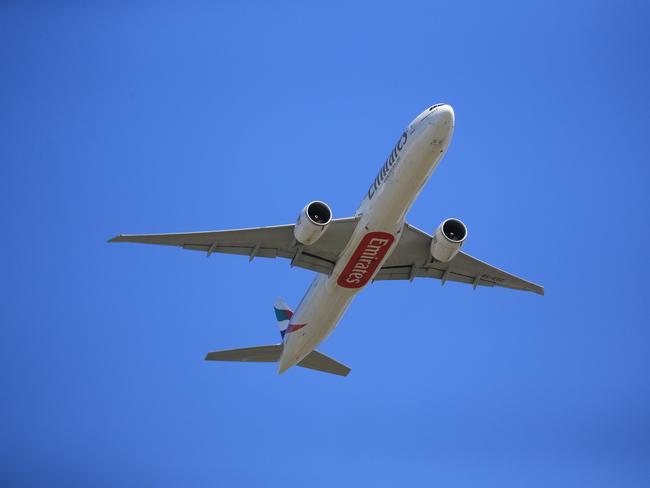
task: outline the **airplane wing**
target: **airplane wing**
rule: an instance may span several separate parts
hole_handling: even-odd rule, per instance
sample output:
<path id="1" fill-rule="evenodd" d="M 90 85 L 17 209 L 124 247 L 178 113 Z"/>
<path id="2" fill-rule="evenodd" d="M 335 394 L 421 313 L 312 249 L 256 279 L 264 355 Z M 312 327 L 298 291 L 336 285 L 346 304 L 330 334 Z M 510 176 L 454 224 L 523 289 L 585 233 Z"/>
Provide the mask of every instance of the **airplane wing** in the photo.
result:
<path id="1" fill-rule="evenodd" d="M 236 254 L 248 256 L 250 261 L 256 257 L 274 258 L 279 257 L 290 259 L 294 266 L 326 274 L 331 274 L 339 254 L 346 246 L 357 224 L 358 216 L 332 220 L 322 236 L 316 243 L 308 246 L 302 246 L 294 240 L 294 224 L 275 226 L 230 230 L 186 233 L 128 235 L 119 235 L 109 240 L 109 242 L 127 242 L 176 246 L 191 250 L 206 252 L 208 256 L 214 253 Z"/>
<path id="2" fill-rule="evenodd" d="M 427 233 L 408 224 L 405 224 L 397 247 L 375 277 L 375 280 L 411 280 L 417 277 L 437 278 L 441 280 L 443 285 L 446 281 L 453 281 L 471 284 L 475 287 L 480 286 L 497 286 L 520 290 L 530 291 L 542 295 L 544 294 L 544 287 L 527 281 L 487 264 L 461 251 L 450 261 L 446 263 L 434 261 L 431 256 L 430 247 L 432 236 Z"/>
<path id="3" fill-rule="evenodd" d="M 300 245 L 294 241 L 292 224 L 278 226 L 202 232 L 162 234 L 118 235 L 108 242 L 128 242 L 176 246 L 186 249 L 206 252 L 208 256 L 214 252 L 249 256 L 249 260 L 258 257 L 274 258 L 279 257 L 291 259 L 292 265 L 324 274 L 331 274 L 339 255 L 351 237 L 357 224 L 358 216 L 332 220 L 324 234 L 317 242 L 309 246 Z M 431 235 L 406 223 L 397 247 L 376 276 L 374 280 L 411 280 L 417 277 L 439 278 L 443 284 L 447 281 L 463 282 L 477 286 L 496 286 L 529 291 L 543 295 L 544 288 L 498 269 L 461 251 L 448 263 L 432 261 L 430 250 Z"/>

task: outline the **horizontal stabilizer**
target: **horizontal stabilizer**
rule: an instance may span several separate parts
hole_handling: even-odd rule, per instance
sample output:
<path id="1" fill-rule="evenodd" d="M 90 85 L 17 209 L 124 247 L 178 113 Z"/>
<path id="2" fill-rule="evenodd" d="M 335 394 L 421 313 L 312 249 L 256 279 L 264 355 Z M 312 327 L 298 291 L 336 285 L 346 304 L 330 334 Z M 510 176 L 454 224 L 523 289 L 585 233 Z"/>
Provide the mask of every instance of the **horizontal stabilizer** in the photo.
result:
<path id="1" fill-rule="evenodd" d="M 219 351 L 211 352 L 206 355 L 205 360 L 220 361 L 249 362 L 278 362 L 282 354 L 283 347 L 282 344 L 277 344 Z M 352 369 L 319 352 L 314 350 L 296 365 L 306 368 L 342 376 L 347 376 Z"/>
<path id="2" fill-rule="evenodd" d="M 351 370 L 350 368 L 323 354 L 315 350 L 314 350 L 303 359 L 303 360 L 297 364 L 302 367 L 316 370 L 342 376 L 347 376 Z"/>
<path id="3" fill-rule="evenodd" d="M 224 361 L 253 362 L 277 362 L 280 358 L 283 346 L 280 344 L 275 345 L 270 345 L 220 351 L 211 352 L 206 355 L 205 360 Z"/>

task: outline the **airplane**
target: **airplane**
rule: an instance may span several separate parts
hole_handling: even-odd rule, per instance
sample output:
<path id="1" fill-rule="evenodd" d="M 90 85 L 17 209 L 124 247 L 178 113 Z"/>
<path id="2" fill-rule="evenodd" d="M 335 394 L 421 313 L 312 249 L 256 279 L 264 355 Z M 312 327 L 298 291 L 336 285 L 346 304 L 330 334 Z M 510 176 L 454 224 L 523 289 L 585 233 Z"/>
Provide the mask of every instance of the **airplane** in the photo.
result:
<path id="1" fill-rule="evenodd" d="M 323 201 L 312 201 L 301 210 L 295 224 L 217 231 L 163 234 L 119 235 L 108 241 L 167 245 L 205 252 L 244 255 L 251 261 L 255 258 L 287 258 L 293 266 L 315 271 L 317 274 L 295 312 L 280 298 L 274 304 L 282 342 L 276 344 L 207 353 L 206 360 L 278 363 L 279 375 L 295 365 L 347 377 L 350 368 L 316 350 L 335 328 L 353 299 L 368 283 L 380 280 L 412 280 L 416 278 L 437 278 L 443 285 L 448 281 L 470 284 L 475 289 L 479 286 L 496 286 L 544 294 L 544 288 L 494 267 L 461 251 L 468 235 L 467 226 L 457 218 L 446 218 L 431 235 L 405 222 L 407 212 L 447 150 L 453 135 L 455 120 L 454 110 L 449 104 L 438 103 L 423 110 L 404 130 L 368 189 L 360 205 L 352 217 L 333 219 L 330 207 Z"/>

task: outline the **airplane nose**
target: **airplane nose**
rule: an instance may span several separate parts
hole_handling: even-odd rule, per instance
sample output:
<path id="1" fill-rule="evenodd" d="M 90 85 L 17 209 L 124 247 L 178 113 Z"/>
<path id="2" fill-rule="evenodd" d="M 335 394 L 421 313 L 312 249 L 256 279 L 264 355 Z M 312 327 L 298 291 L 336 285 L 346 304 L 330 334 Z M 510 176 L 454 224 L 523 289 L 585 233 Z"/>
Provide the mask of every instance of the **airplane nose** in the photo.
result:
<path id="1" fill-rule="evenodd" d="M 437 108 L 436 117 L 439 121 L 447 124 L 453 127 L 455 123 L 455 116 L 453 108 L 449 105 L 445 104 Z"/>
<path id="2" fill-rule="evenodd" d="M 431 147 L 441 151 L 444 151 L 449 143 L 454 129 L 455 119 L 454 110 L 450 105 L 444 104 L 440 104 L 436 108 L 435 112 L 426 119 L 428 122 L 424 134 Z"/>

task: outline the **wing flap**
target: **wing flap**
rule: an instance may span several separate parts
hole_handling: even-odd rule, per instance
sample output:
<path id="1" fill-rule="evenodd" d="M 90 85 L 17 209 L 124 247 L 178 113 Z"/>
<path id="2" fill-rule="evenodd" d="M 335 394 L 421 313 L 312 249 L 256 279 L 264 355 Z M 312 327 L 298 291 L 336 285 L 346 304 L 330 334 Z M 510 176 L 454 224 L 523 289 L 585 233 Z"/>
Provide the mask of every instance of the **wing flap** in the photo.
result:
<path id="1" fill-rule="evenodd" d="M 227 254 L 251 256 L 255 248 L 256 247 L 228 246 L 215 246 L 213 247 L 205 245 L 187 244 L 182 246 L 183 249 L 190 250 L 196 250 L 205 252 Z M 254 257 L 274 258 L 278 257 L 278 248 L 262 247 L 258 247 Z"/>

